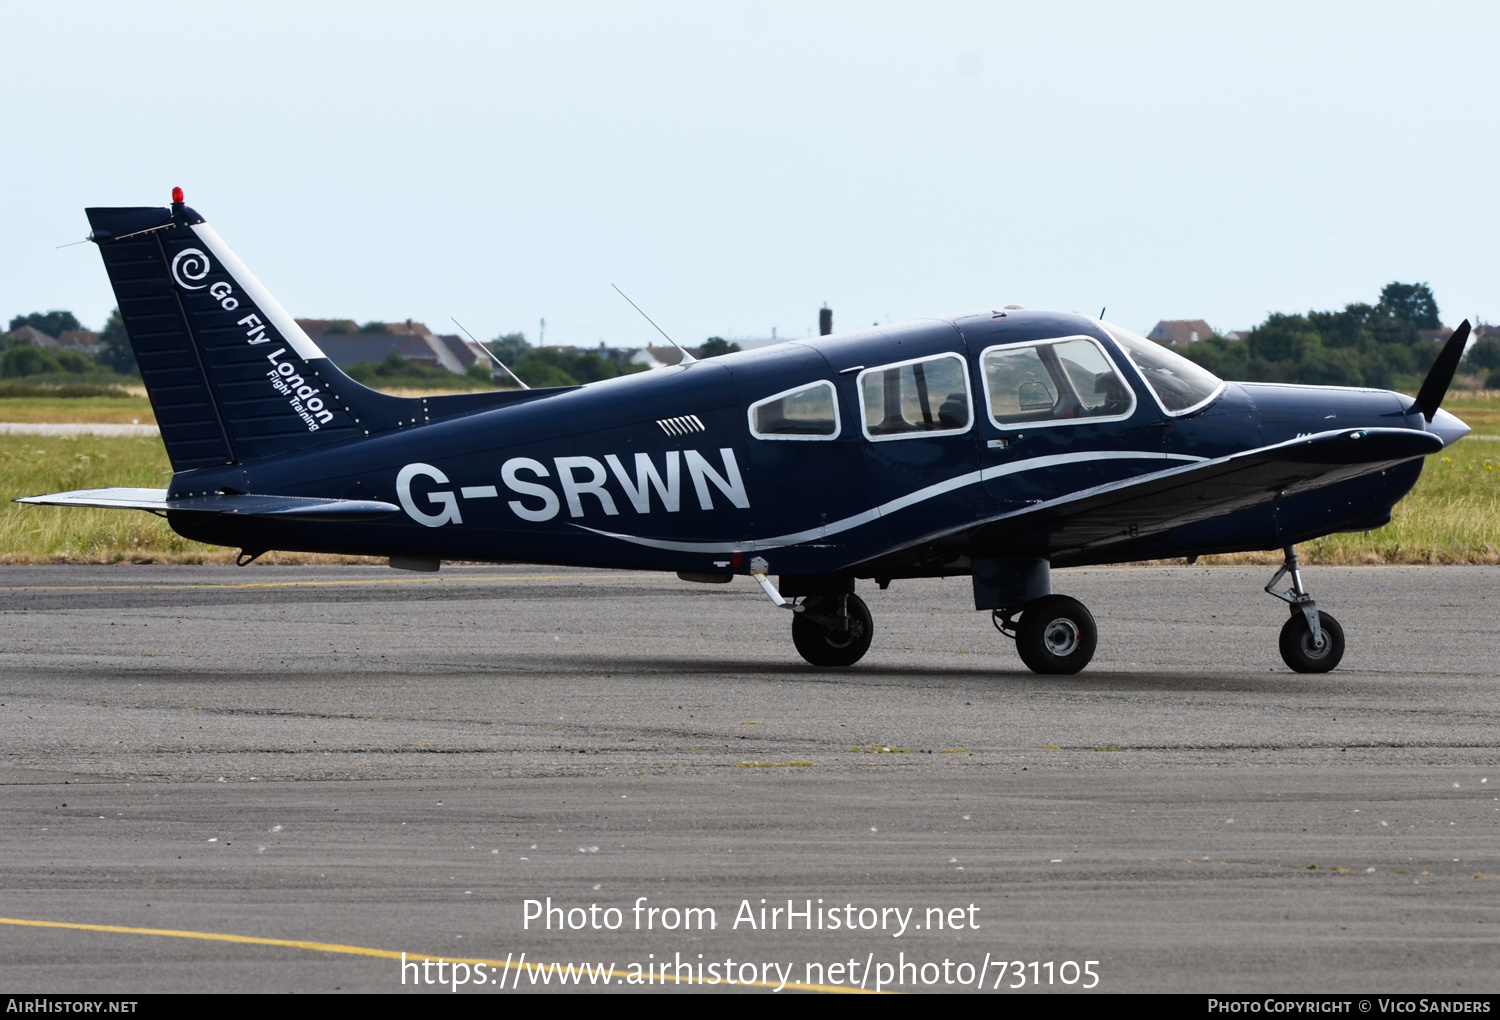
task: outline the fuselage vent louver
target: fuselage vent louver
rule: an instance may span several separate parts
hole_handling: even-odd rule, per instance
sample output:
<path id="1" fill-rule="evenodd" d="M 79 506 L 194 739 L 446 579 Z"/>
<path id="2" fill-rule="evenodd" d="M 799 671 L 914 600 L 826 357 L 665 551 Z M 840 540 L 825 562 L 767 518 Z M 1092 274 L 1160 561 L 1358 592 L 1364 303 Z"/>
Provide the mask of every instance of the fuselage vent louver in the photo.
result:
<path id="1" fill-rule="evenodd" d="M 687 415 L 658 420 L 657 423 L 668 436 L 681 436 L 706 431 L 706 425 L 695 415 Z"/>

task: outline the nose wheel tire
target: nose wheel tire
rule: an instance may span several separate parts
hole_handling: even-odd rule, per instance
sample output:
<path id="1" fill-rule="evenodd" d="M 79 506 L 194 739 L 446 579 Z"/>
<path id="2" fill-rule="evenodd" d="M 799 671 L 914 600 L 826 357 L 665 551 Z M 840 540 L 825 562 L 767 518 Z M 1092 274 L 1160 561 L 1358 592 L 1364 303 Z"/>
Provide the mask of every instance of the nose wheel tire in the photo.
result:
<path id="1" fill-rule="evenodd" d="M 870 646 L 873 635 L 873 621 L 866 604 L 855 594 L 846 595 L 846 615 L 839 614 L 839 596 L 813 596 L 805 600 L 802 611 L 793 616 L 792 633 L 794 645 L 803 658 L 812 665 L 823 667 L 843 667 L 852 665 L 861 659 Z"/>
<path id="2" fill-rule="evenodd" d="M 1317 611 L 1322 640 L 1321 644 L 1315 643 L 1305 614 L 1299 609 L 1295 609 L 1282 628 L 1279 641 L 1281 655 L 1288 666 L 1298 673 L 1321 673 L 1330 671 L 1338 665 L 1345 651 L 1345 638 L 1340 624 L 1329 614 Z"/>
<path id="3" fill-rule="evenodd" d="M 1064 595 L 1050 595 L 1034 601 L 1023 608 L 1016 630 L 1016 648 L 1023 662 L 1033 671 L 1040 674 L 1075 674 L 1089 664 L 1096 649 L 1097 630 L 1094 618 L 1081 602 Z"/>

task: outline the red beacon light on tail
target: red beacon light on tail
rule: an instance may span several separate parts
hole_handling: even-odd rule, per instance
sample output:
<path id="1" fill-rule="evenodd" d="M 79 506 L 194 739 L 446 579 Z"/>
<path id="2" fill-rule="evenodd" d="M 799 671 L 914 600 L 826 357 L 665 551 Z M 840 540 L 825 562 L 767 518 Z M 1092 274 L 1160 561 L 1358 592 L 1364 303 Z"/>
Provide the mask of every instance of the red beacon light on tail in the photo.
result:
<path id="1" fill-rule="evenodd" d="M 171 194 L 173 204 L 178 205 L 183 204 L 184 200 L 184 195 L 182 187 L 173 187 Z"/>

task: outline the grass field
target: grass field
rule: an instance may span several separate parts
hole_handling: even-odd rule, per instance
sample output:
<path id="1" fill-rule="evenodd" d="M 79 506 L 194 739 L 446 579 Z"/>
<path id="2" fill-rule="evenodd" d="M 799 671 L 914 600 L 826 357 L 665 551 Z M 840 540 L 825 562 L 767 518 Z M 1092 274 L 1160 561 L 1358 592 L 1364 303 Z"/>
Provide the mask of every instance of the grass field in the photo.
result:
<path id="1" fill-rule="evenodd" d="M 165 487 L 172 472 L 158 438 L 0 435 L 0 563 L 232 562 L 239 551 L 189 542 L 172 532 L 165 520 L 143 512 L 37 507 L 11 503 L 13 497 L 100 486 Z M 1429 461 L 1415 490 L 1395 508 L 1391 524 L 1367 534 L 1336 535 L 1299 547 L 1304 562 L 1317 564 L 1438 563 L 1500 563 L 1500 439 L 1475 438 L 1500 434 L 1500 392 L 1456 393 L 1444 405 L 1474 427 L 1474 435 Z M 0 421 L 150 421 L 131 400 L 150 410 L 144 397 L 133 398 L 84 398 L 68 401 L 17 398 L 0 400 Z M 262 559 L 268 563 L 362 562 L 354 558 L 272 553 Z M 1279 553 L 1208 557 L 1205 562 L 1279 562 Z"/>
<path id="2" fill-rule="evenodd" d="M 18 397 L 0 398 L 0 422 L 25 423 L 156 424 L 150 401 L 144 395 L 132 397 L 86 397 L 63 400 L 49 397 Z"/>
<path id="3" fill-rule="evenodd" d="M 166 487 L 172 473 L 160 438 L 0 435 L 0 564 L 33 563 L 232 563 L 239 551 L 189 541 L 174 533 L 163 518 L 141 511 L 43 507 L 12 503 L 14 497 L 102 486 Z M 284 563 L 363 562 L 358 558 L 269 553 L 263 561 Z"/>

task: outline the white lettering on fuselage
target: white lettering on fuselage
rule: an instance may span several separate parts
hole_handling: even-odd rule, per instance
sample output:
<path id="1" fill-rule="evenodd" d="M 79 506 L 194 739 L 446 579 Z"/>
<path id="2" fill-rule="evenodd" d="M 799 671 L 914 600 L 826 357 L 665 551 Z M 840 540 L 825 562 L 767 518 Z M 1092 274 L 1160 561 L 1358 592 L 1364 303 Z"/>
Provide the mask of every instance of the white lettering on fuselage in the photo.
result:
<path id="1" fill-rule="evenodd" d="M 411 494 L 411 481 L 420 476 L 429 478 L 441 484 L 448 484 L 448 478 L 443 472 L 430 465 L 417 463 L 405 465 L 397 475 L 397 491 L 399 501 L 409 516 L 427 527 L 438 527 L 450 522 L 461 524 L 462 520 L 455 495 L 450 491 L 432 491 L 427 494 L 428 500 L 444 509 L 435 514 L 427 513 L 418 508 Z"/>
<path id="2" fill-rule="evenodd" d="M 530 456 L 506 459 L 499 473 L 506 488 L 519 498 L 506 501 L 514 515 L 529 522 L 545 522 L 558 516 L 566 505 L 569 517 L 580 518 L 592 513 L 618 517 L 621 505 L 628 505 L 638 514 L 650 514 L 656 505 L 671 514 L 682 510 L 682 466 L 684 462 L 700 510 L 715 510 L 714 489 L 734 508 L 747 509 L 751 504 L 732 448 L 720 448 L 722 473 L 699 450 L 666 451 L 660 469 L 648 453 L 635 453 L 633 477 L 617 455 L 607 454 L 603 461 L 587 455 L 553 457 L 552 468 Z M 412 480 L 422 476 L 447 486 L 447 475 L 428 464 L 407 464 L 397 475 L 397 493 L 401 504 L 412 519 L 430 527 L 462 522 L 456 494 L 452 490 L 432 491 L 425 494 L 432 510 L 421 509 L 411 491 Z M 494 485 L 466 485 L 458 490 L 465 499 L 499 498 L 500 492 Z M 619 502 L 610 488 L 611 476 L 625 497 Z M 555 476 L 558 489 L 541 481 Z"/>

